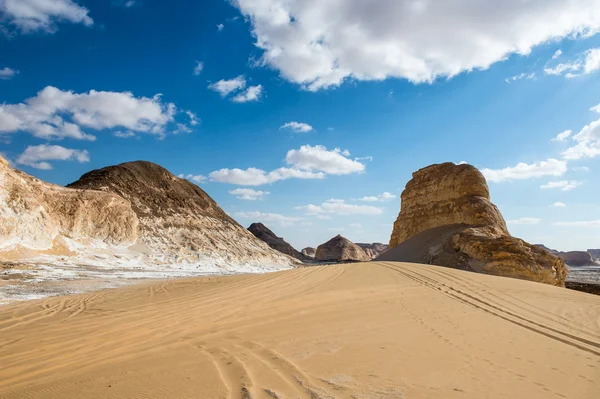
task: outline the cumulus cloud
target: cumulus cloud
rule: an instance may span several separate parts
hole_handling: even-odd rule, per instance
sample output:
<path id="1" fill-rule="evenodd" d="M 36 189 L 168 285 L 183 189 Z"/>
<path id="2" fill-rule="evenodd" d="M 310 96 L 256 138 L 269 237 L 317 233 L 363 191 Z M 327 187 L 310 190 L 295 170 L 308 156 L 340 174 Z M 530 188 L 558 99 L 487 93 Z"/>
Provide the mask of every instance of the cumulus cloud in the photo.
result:
<path id="1" fill-rule="evenodd" d="M 536 75 L 535 73 L 522 73 L 509 78 L 505 79 L 506 83 L 510 83 L 516 81 L 525 79 L 526 80 L 530 80 L 535 79 Z"/>
<path id="2" fill-rule="evenodd" d="M 36 31 L 43 31 L 51 33 L 57 31 L 56 24 L 60 22 L 67 22 L 89 26 L 93 25 L 93 20 L 88 16 L 89 10 L 72 0 L 2 0 L 0 3 L 0 23 L 5 22 L 15 27 L 23 33 L 30 33 Z"/>
<path id="3" fill-rule="evenodd" d="M 89 162 L 90 160 L 89 153 L 85 150 L 71 149 L 56 145 L 38 145 L 36 146 L 28 146 L 24 152 L 17 158 L 16 163 L 39 169 L 46 170 L 52 169 L 52 165 L 47 161 L 62 161 L 75 160 L 80 163 Z"/>
<path id="4" fill-rule="evenodd" d="M 580 186 L 585 182 L 581 181 L 570 180 L 564 180 L 562 181 L 557 181 L 549 182 L 546 184 L 540 186 L 541 189 L 559 189 L 562 191 L 569 191 Z"/>
<path id="5" fill-rule="evenodd" d="M 297 133 L 304 133 L 309 132 L 313 130 L 313 128 L 310 124 L 300 122 L 292 121 L 293 122 L 288 122 L 281 126 L 280 129 L 289 129 Z"/>
<path id="6" fill-rule="evenodd" d="M 246 85 L 246 81 L 244 75 L 240 75 L 232 79 L 227 80 L 223 79 L 209 85 L 208 88 L 219 93 L 223 97 L 225 97 L 231 93 L 243 89 Z"/>
<path id="7" fill-rule="evenodd" d="M 263 51 L 260 62 L 279 71 L 282 77 L 312 91 L 338 85 L 346 79 L 369 80 L 381 80 L 392 77 L 403 78 L 415 83 L 430 82 L 439 77 L 452 77 L 462 72 L 488 68 L 493 63 L 504 60 L 511 54 L 529 54 L 533 47 L 554 40 L 566 37 L 590 36 L 600 30 L 600 0 L 497 1 L 493 0 L 468 1 L 458 0 L 382 0 L 378 1 L 350 0 L 336 2 L 296 0 L 237 0 L 232 2 L 251 23 L 257 47 Z"/>
<path id="8" fill-rule="evenodd" d="M 203 62 L 199 61 L 196 61 L 196 64 L 193 70 L 193 75 L 195 76 L 199 76 L 203 70 L 204 69 L 204 65 Z"/>
<path id="9" fill-rule="evenodd" d="M 600 48 L 593 48 L 584 52 L 575 60 L 565 63 L 561 63 L 552 67 L 546 67 L 543 71 L 548 75 L 563 75 L 568 78 L 574 78 L 583 75 L 589 74 L 594 72 L 600 70 Z"/>
<path id="10" fill-rule="evenodd" d="M 365 171 L 365 165 L 358 161 L 347 158 L 351 155 L 347 150 L 343 150 L 336 148 L 330 151 L 323 146 L 319 145 L 314 146 L 304 145 L 298 150 L 291 150 L 287 153 L 286 160 L 287 163 L 297 168 L 307 170 L 316 170 L 324 172 L 328 174 L 337 175 L 343 175 Z"/>
<path id="11" fill-rule="evenodd" d="M 122 128 L 132 131 L 164 136 L 166 125 L 174 121 L 174 116 L 178 111 L 174 104 L 163 102 L 159 94 L 151 98 L 134 96 L 131 92 L 109 92 L 92 90 L 87 93 L 78 94 L 71 91 L 63 91 L 49 85 L 32 97 L 19 104 L 0 104 L 0 133 L 27 132 L 42 139 L 56 139 L 69 138 L 83 140 L 95 140 L 95 136 L 83 131 L 82 127 L 98 131 L 103 129 Z"/>
<path id="12" fill-rule="evenodd" d="M 256 168 L 251 167 L 247 169 L 222 169 L 208 174 L 212 181 L 241 185 L 254 186 L 272 183 L 293 178 L 304 179 L 322 179 L 329 175 L 343 175 L 365 171 L 365 165 L 349 158 L 350 154 L 347 150 L 336 149 L 330 150 L 320 145 L 314 146 L 306 145 L 297 150 L 289 150 L 286 156 L 286 162 L 291 167 L 282 167 L 269 172 Z"/>
<path id="13" fill-rule="evenodd" d="M 283 226 L 288 226 L 292 225 L 297 222 L 304 220 L 303 218 L 299 217 L 284 216 L 284 215 L 272 213 L 264 213 L 255 211 L 253 212 L 238 212 L 234 215 L 239 218 L 248 219 L 254 221 L 269 223 L 277 223 Z"/>
<path id="14" fill-rule="evenodd" d="M 243 103 L 247 102 L 258 101 L 264 93 L 262 85 L 258 85 L 256 86 L 250 86 L 244 91 L 233 97 L 231 101 L 238 103 Z"/>
<path id="15" fill-rule="evenodd" d="M 8 67 L 4 67 L 3 69 L 0 69 L 0 79 L 2 80 L 6 80 L 11 79 L 19 73 L 19 71 L 12 69 Z"/>
<path id="16" fill-rule="evenodd" d="M 307 215 L 317 216 L 326 215 L 377 215 L 383 213 L 383 209 L 377 207 L 366 205 L 347 204 L 344 200 L 336 199 L 330 199 L 319 205 L 315 205 L 311 204 L 297 207 L 294 209 L 304 210 Z"/>
<path id="17" fill-rule="evenodd" d="M 566 141 L 567 138 L 571 136 L 572 132 L 571 130 L 567 130 L 565 131 L 560 133 L 555 136 L 555 137 L 551 139 L 551 141 L 560 142 Z"/>
<path id="18" fill-rule="evenodd" d="M 232 169 L 223 169 L 212 172 L 209 175 L 211 181 L 238 185 L 255 186 L 273 183 L 279 181 L 295 178 L 302 179 L 321 179 L 325 178 L 325 173 L 306 171 L 290 168 L 280 168 L 269 172 L 253 167 L 244 170 L 236 168 Z"/>
<path id="19" fill-rule="evenodd" d="M 262 200 L 266 196 L 270 194 L 270 192 L 264 191 L 259 191 L 251 189 L 245 188 L 240 188 L 233 190 L 230 190 L 228 194 L 235 195 L 237 199 L 246 200 Z"/>
<path id="20" fill-rule="evenodd" d="M 395 198 L 396 198 L 396 195 L 394 195 L 388 192 L 385 192 L 381 194 L 376 196 L 367 196 L 360 199 L 360 201 L 369 202 L 385 202 L 390 201 Z"/>
<path id="21" fill-rule="evenodd" d="M 561 56 L 563 54 L 562 50 L 558 49 L 560 50 L 558 50 L 553 54 L 552 59 L 554 60 Z"/>
<path id="22" fill-rule="evenodd" d="M 508 167 L 501 169 L 491 169 L 485 168 L 481 170 L 482 173 L 488 181 L 497 182 L 502 182 L 515 180 L 519 180 L 549 176 L 561 176 L 567 172 L 567 162 L 554 159 L 548 159 L 548 160 L 532 164 L 520 163 L 513 167 Z"/>
<path id="23" fill-rule="evenodd" d="M 540 223 L 541 219 L 540 218 L 526 217 L 525 217 L 513 220 L 509 220 L 508 219 L 507 224 L 512 225 L 536 225 Z"/>
<path id="24" fill-rule="evenodd" d="M 551 207 L 559 208 L 563 208 L 567 205 L 562 202 L 556 202 L 552 204 Z"/>
<path id="25" fill-rule="evenodd" d="M 584 158 L 593 158 L 600 155 L 600 119 L 598 119 L 585 126 L 580 132 L 573 137 L 573 140 L 578 143 L 562 152 L 563 159 L 571 160 L 576 160 Z M 590 110 L 595 112 L 600 113 L 600 103 L 599 105 L 591 108 Z"/>
<path id="26" fill-rule="evenodd" d="M 188 180 L 194 182 L 198 184 L 206 182 L 208 179 L 207 177 L 202 175 L 184 174 L 179 174 L 177 177 Z"/>
<path id="27" fill-rule="evenodd" d="M 554 223 L 555 226 L 570 227 L 600 227 L 600 220 L 590 220 L 588 221 L 584 221 L 564 222 L 560 222 Z"/>

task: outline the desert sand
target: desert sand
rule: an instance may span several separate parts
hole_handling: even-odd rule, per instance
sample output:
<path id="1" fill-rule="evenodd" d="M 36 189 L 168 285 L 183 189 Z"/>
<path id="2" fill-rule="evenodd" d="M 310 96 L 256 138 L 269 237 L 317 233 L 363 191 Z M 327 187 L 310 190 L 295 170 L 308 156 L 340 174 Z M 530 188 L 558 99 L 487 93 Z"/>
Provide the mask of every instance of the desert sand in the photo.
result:
<path id="1" fill-rule="evenodd" d="M 379 262 L 296 269 L 269 274 L 170 280 L 70 296 L 48 298 L 0 307 L 0 398 L 426 398 L 600 398 L 600 297 L 553 286 L 438 267 L 403 263 Z"/>

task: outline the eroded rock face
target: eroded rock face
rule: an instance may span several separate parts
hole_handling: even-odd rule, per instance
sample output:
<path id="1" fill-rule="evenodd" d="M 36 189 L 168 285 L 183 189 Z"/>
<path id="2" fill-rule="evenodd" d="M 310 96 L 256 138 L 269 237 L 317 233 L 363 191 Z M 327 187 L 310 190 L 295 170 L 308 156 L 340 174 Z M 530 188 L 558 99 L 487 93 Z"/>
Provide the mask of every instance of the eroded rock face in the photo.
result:
<path id="1" fill-rule="evenodd" d="M 588 249 L 588 251 L 592 256 L 595 260 L 600 260 L 600 249 Z"/>
<path id="2" fill-rule="evenodd" d="M 302 249 L 301 253 L 306 256 L 310 258 L 315 258 L 316 254 L 316 249 L 311 247 L 307 247 L 303 249 Z"/>
<path id="3" fill-rule="evenodd" d="M 503 218 L 496 206 L 491 203 L 487 184 L 482 174 L 474 166 L 445 163 L 427 167 L 416 172 L 402 194 L 401 211 L 395 223 L 390 242 L 390 250 L 376 260 L 404 261 L 433 264 L 503 276 L 519 278 L 562 286 L 568 269 L 562 260 L 546 250 L 510 236 Z"/>
<path id="4" fill-rule="evenodd" d="M 387 244 L 377 243 L 367 244 L 369 243 L 355 243 L 360 247 L 361 247 L 370 259 L 373 259 L 379 256 L 385 252 L 390 248 Z"/>
<path id="5" fill-rule="evenodd" d="M 109 244 L 120 245 L 134 244 L 138 237 L 138 218 L 128 201 L 113 193 L 66 188 L 41 181 L 20 171 L 12 169 L 6 160 L 0 156 L 0 259 L 13 259 L 38 253 L 70 254 L 72 245 L 76 242 L 84 243 L 89 240 L 98 240 Z"/>
<path id="6" fill-rule="evenodd" d="M 68 187 L 115 194 L 131 203 L 132 208 L 139 220 L 139 242 L 141 251 L 146 251 L 165 262 L 183 262 L 192 263 L 207 258 L 220 260 L 225 269 L 229 263 L 241 263 L 273 265 L 289 265 L 294 264 L 290 258 L 273 250 L 232 219 L 199 187 L 187 180 L 179 178 L 160 166 L 146 161 L 135 161 L 88 172 Z"/>
<path id="7" fill-rule="evenodd" d="M 260 223 L 253 223 L 247 229 L 255 236 L 264 242 L 272 248 L 280 252 L 295 258 L 301 261 L 305 261 L 309 259 L 304 255 L 296 250 L 288 243 L 282 238 L 277 236 L 268 228 L 264 224 Z"/>
<path id="8" fill-rule="evenodd" d="M 557 256 L 559 256 L 567 265 L 572 266 L 592 266 L 597 265 L 593 258 L 591 253 L 584 251 L 569 251 L 567 252 L 559 252 Z"/>
<path id="9" fill-rule="evenodd" d="M 338 235 L 322 245 L 319 245 L 316 251 L 315 259 L 322 261 L 336 261 L 340 262 L 349 261 L 368 261 L 372 259 L 366 254 L 362 248 L 340 235 Z"/>

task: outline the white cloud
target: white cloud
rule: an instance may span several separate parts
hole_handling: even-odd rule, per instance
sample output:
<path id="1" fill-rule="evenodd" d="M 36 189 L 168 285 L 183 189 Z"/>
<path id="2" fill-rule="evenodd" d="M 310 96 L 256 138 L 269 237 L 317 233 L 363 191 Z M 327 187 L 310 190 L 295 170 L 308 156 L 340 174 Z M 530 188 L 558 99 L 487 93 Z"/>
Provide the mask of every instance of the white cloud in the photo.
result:
<path id="1" fill-rule="evenodd" d="M 135 133 L 131 131 L 117 131 L 113 133 L 114 136 L 120 138 L 128 138 L 135 137 Z"/>
<path id="2" fill-rule="evenodd" d="M 569 148 L 562 153 L 563 158 L 570 160 L 576 160 L 584 158 L 593 158 L 600 155 L 600 118 L 583 127 L 581 131 L 573 137 L 573 140 L 577 142 L 577 144 Z M 594 106 L 589 110 L 600 113 L 600 104 L 598 106 Z"/>
<path id="3" fill-rule="evenodd" d="M 506 83 L 510 83 L 514 81 L 526 79 L 524 80 L 530 80 L 535 79 L 536 75 L 535 73 L 528 73 L 530 74 L 525 73 L 521 73 L 510 78 L 505 79 Z"/>
<path id="4" fill-rule="evenodd" d="M 519 163 L 513 167 L 507 167 L 503 169 L 496 169 L 496 170 L 485 168 L 481 170 L 482 173 L 488 181 L 497 182 L 501 182 L 543 177 L 544 176 L 562 176 L 567 170 L 567 162 L 554 159 L 547 159 L 549 160 L 531 164 Z"/>
<path id="5" fill-rule="evenodd" d="M 582 167 L 573 167 L 572 170 L 578 172 L 589 172 L 590 170 L 590 168 L 585 166 L 580 166 Z"/>
<path id="6" fill-rule="evenodd" d="M 2 80 L 6 80 L 11 79 L 19 73 L 19 71 L 12 69 L 8 67 L 4 67 L 3 69 L 0 69 L 0 79 Z"/>
<path id="7" fill-rule="evenodd" d="M 600 48 L 593 48 L 582 53 L 577 59 L 570 62 L 559 64 L 553 67 L 545 67 L 544 72 L 549 75 L 564 75 L 568 78 L 573 78 L 592 73 L 600 69 Z"/>
<path id="8" fill-rule="evenodd" d="M 367 196 L 360 199 L 360 201 L 369 202 L 385 202 L 390 201 L 395 198 L 396 198 L 396 195 L 394 195 L 388 192 L 385 192 L 381 194 L 376 196 Z"/>
<path id="9" fill-rule="evenodd" d="M 365 157 L 355 157 L 354 160 L 357 161 L 365 160 L 368 161 L 373 161 L 373 157 L 371 156 L 367 156 Z"/>
<path id="10" fill-rule="evenodd" d="M 229 191 L 229 194 L 235 195 L 237 199 L 246 200 L 262 200 L 266 196 L 270 194 L 270 192 L 264 191 L 259 191 L 251 189 L 245 188 L 240 188 Z"/>
<path id="11" fill-rule="evenodd" d="M 562 191 L 569 191 L 577 187 L 581 186 L 584 182 L 582 181 L 578 181 L 572 180 L 570 181 L 566 180 L 562 180 L 564 181 L 559 181 L 549 182 L 546 184 L 540 186 L 540 188 L 545 189 L 559 189 Z"/>
<path id="12" fill-rule="evenodd" d="M 268 172 L 252 167 L 245 170 L 236 168 L 232 169 L 227 168 L 212 172 L 209 175 L 211 181 L 240 185 L 255 186 L 273 183 L 279 181 L 293 178 L 304 179 L 321 179 L 325 178 L 325 174 L 320 172 L 314 172 L 288 168 L 281 168 Z"/>
<path id="13" fill-rule="evenodd" d="M 26 33 L 37 31 L 56 32 L 56 23 L 63 22 L 79 23 L 88 26 L 93 25 L 93 21 L 88 15 L 88 9 L 79 5 L 72 0 L 4 0 L 0 2 L 0 21 L 6 21 L 10 24 L 18 28 L 21 32 Z"/>
<path id="14" fill-rule="evenodd" d="M 238 103 L 242 103 L 254 101 L 258 101 L 264 93 L 263 86 L 258 84 L 257 86 L 251 86 L 247 88 L 244 92 L 240 93 L 232 98 L 232 101 Z"/>
<path id="15" fill-rule="evenodd" d="M 222 24 L 218 24 L 217 27 L 217 29 L 219 32 L 223 31 L 224 27 L 224 25 Z"/>
<path id="16" fill-rule="evenodd" d="M 286 123 L 279 128 L 281 129 L 289 129 L 293 131 L 293 132 L 302 133 L 309 132 L 313 130 L 313 128 L 310 124 L 299 122 L 294 121 Z"/>
<path id="17" fill-rule="evenodd" d="M 559 57 L 563 54 L 562 50 L 558 49 L 560 50 L 558 50 L 553 54 L 552 58 L 553 60 L 558 58 Z"/>
<path id="18" fill-rule="evenodd" d="M 189 124 L 192 126 L 195 126 L 199 124 L 200 122 L 200 120 L 194 112 L 188 110 L 184 112 L 186 113 L 186 114 L 190 120 Z"/>
<path id="19" fill-rule="evenodd" d="M 200 175 L 186 174 L 188 175 L 183 174 L 179 174 L 177 177 L 184 179 L 186 179 L 194 182 L 197 183 L 197 184 L 206 182 L 208 179 L 206 176 Z"/>
<path id="20" fill-rule="evenodd" d="M 366 205 L 362 205 L 346 204 L 344 200 L 334 199 L 330 199 L 319 205 L 315 205 L 311 204 L 297 207 L 294 209 L 304 210 L 307 215 L 319 216 L 322 215 L 352 215 L 356 214 L 365 215 L 375 215 L 383 213 L 383 209 L 377 207 Z"/>
<path id="21" fill-rule="evenodd" d="M 567 130 L 558 134 L 553 139 L 552 137 L 551 141 L 559 142 L 562 142 L 566 140 L 567 138 L 571 136 L 572 132 L 571 130 Z"/>
<path id="22" fill-rule="evenodd" d="M 600 227 L 600 220 L 591 220 L 590 221 L 586 221 L 564 222 L 560 222 L 554 223 L 555 226 L 570 227 Z"/>
<path id="23" fill-rule="evenodd" d="M 304 218 L 298 217 L 285 216 L 280 214 L 268 213 L 264 213 L 256 211 L 252 212 L 237 212 L 234 216 L 245 219 L 249 219 L 253 221 L 258 221 L 268 223 L 277 223 L 283 226 L 288 226 L 292 225 L 297 222 L 304 220 Z"/>
<path id="24" fill-rule="evenodd" d="M 52 165 L 47 161 L 60 161 L 75 160 L 81 163 L 90 162 L 89 153 L 85 150 L 69 149 L 61 146 L 53 145 L 39 145 L 37 146 L 28 146 L 24 152 L 17 158 L 16 162 L 17 164 L 26 165 L 34 168 L 46 170 L 52 169 Z"/>
<path id="25" fill-rule="evenodd" d="M 224 97 L 233 92 L 243 89 L 246 85 L 246 81 L 244 75 L 240 75 L 235 78 L 227 80 L 222 79 L 215 83 L 209 84 L 208 88 L 219 93 L 223 97 Z"/>
<path id="26" fill-rule="evenodd" d="M 286 162 L 296 168 L 307 170 L 315 170 L 324 172 L 328 174 L 337 175 L 343 175 L 365 171 L 365 165 L 358 161 L 347 158 L 351 154 L 346 150 L 342 150 L 338 148 L 328 151 L 325 146 L 317 145 L 315 146 L 305 145 L 298 150 L 289 150 L 286 157 Z"/>
<path id="27" fill-rule="evenodd" d="M 84 140 L 94 140 L 96 136 L 83 132 L 82 128 L 97 130 L 116 128 L 123 128 L 136 132 L 140 132 L 163 136 L 165 132 L 166 125 L 174 121 L 174 116 L 178 111 L 174 104 L 162 102 L 159 94 L 151 98 L 143 97 L 134 97 L 131 92 L 108 92 L 92 90 L 87 93 L 78 94 L 71 91 L 62 91 L 49 85 L 32 97 L 19 104 L 0 104 L 0 134 L 21 131 L 27 132 L 37 137 L 45 139 L 53 139 L 70 138 Z"/>
<path id="28" fill-rule="evenodd" d="M 507 221 L 507 224 L 512 225 L 536 225 L 540 223 L 541 221 L 541 218 L 524 217 L 525 218 L 521 218 Z"/>
<path id="29" fill-rule="evenodd" d="M 338 85 L 346 79 L 369 80 L 381 80 L 392 77 L 404 78 L 416 83 L 431 82 L 438 77 L 452 77 L 462 72 L 488 68 L 493 63 L 504 60 L 511 54 L 529 54 L 532 48 L 552 40 L 568 37 L 590 36 L 600 30 L 599 0 L 498 1 L 494 0 L 466 1 L 460 0 L 381 0 L 374 2 L 359 0 L 336 1 L 276 0 L 236 0 L 233 4 L 250 20 L 257 47 L 263 51 L 261 63 L 278 70 L 285 79 L 302 85 L 312 91 Z"/>
<path id="30" fill-rule="evenodd" d="M 202 72 L 204 68 L 204 66 L 203 62 L 200 61 L 196 61 L 196 64 L 193 70 L 193 75 L 195 76 L 199 76 Z"/>
<path id="31" fill-rule="evenodd" d="M 559 208 L 563 208 L 567 205 L 561 202 L 555 202 L 555 203 L 550 206 L 552 207 Z"/>
<path id="32" fill-rule="evenodd" d="M 595 106 L 590 108 L 590 111 L 594 111 L 595 112 L 600 113 L 600 104 L 599 104 Z"/>

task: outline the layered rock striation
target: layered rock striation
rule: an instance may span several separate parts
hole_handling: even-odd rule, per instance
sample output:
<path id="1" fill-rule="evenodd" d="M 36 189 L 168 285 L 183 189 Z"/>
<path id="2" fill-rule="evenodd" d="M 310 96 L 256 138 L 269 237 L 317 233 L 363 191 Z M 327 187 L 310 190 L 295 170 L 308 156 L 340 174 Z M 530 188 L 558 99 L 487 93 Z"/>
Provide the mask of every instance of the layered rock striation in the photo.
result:
<path id="1" fill-rule="evenodd" d="M 307 257 L 311 258 L 315 258 L 316 254 L 316 249 L 312 247 L 307 247 L 303 249 L 302 249 L 301 253 Z"/>
<path id="2" fill-rule="evenodd" d="M 352 262 L 369 261 L 371 259 L 362 248 L 338 234 L 337 236 L 323 244 L 319 245 L 316 251 L 315 259 L 319 261 L 328 262 Z"/>
<path id="3" fill-rule="evenodd" d="M 357 243 L 355 244 L 362 248 L 365 253 L 372 259 L 373 259 L 379 256 L 385 252 L 389 249 L 389 245 L 380 243 Z"/>
<path id="4" fill-rule="evenodd" d="M 407 261 L 432 264 L 503 276 L 519 278 L 562 286 L 568 269 L 562 260 L 549 252 L 510 235 L 505 222 L 497 207 L 490 201 L 489 190 L 484 176 L 473 166 L 464 164 L 443 163 L 424 168 L 414 173 L 401 196 L 402 202 L 400 213 L 394 225 L 390 241 L 390 250 L 376 260 Z"/>
<path id="5" fill-rule="evenodd" d="M 282 238 L 276 235 L 262 223 L 253 223 L 247 228 L 253 235 L 267 244 L 271 248 L 301 261 L 308 261 L 310 258 L 299 252 Z"/>

